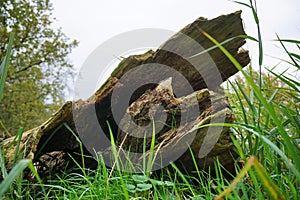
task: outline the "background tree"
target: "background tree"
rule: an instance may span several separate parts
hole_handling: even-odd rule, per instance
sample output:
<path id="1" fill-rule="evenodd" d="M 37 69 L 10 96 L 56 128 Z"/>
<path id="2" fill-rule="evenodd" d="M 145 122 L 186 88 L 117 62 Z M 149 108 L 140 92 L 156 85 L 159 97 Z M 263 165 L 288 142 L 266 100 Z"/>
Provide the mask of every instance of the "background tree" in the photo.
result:
<path id="1" fill-rule="evenodd" d="M 68 78 L 73 74 L 72 66 L 68 59 L 68 55 L 74 47 L 78 44 L 76 40 L 71 40 L 59 29 L 54 29 L 52 24 L 55 19 L 52 15 L 53 8 L 49 0 L 0 0 L 0 60 L 4 60 L 6 46 L 8 42 L 10 32 L 15 32 L 15 37 L 8 74 L 4 91 L 3 98 L 0 105 L 0 132 L 8 134 L 15 134 L 18 128 L 21 127 L 28 129 L 40 124 L 43 121 L 53 112 L 54 112 L 63 100 Z"/>

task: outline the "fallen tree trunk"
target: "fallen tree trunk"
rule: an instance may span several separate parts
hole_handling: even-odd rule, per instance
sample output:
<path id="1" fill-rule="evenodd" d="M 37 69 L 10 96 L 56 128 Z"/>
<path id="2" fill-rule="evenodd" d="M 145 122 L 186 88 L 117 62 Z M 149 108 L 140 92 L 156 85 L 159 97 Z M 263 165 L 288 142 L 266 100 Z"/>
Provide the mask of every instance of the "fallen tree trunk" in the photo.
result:
<path id="1" fill-rule="evenodd" d="M 233 158 L 236 157 L 228 128 L 222 127 L 211 128 L 202 126 L 214 122 L 233 122 L 234 116 L 228 108 L 228 103 L 224 94 L 218 92 L 218 86 L 238 71 L 226 56 L 217 48 L 212 48 L 214 44 L 203 35 L 202 31 L 207 32 L 219 42 L 229 41 L 223 45 L 239 62 L 242 66 L 246 66 L 250 60 L 247 51 L 240 51 L 240 47 L 245 43 L 244 39 L 238 36 L 245 34 L 240 16 L 241 12 L 239 11 L 228 15 L 224 15 L 211 20 L 200 18 L 187 26 L 168 40 L 155 51 L 149 51 L 141 55 L 130 56 L 122 61 L 103 85 L 87 100 L 68 101 L 48 120 L 40 126 L 25 132 L 20 141 L 20 146 L 12 137 L 3 141 L 5 152 L 6 167 L 10 168 L 14 164 L 15 154 L 33 160 L 39 171 L 43 173 L 56 173 L 61 170 L 72 161 L 71 156 L 86 168 L 94 168 L 98 163 L 92 159 L 82 161 L 80 156 L 81 150 L 79 139 L 84 143 L 83 153 L 89 155 L 99 155 L 103 156 L 107 164 L 113 166 L 114 159 L 111 160 L 112 153 L 110 140 L 112 136 L 119 147 L 119 158 L 127 160 L 126 153 L 131 152 L 135 155 L 132 162 L 138 163 L 144 158 L 140 155 L 150 155 L 156 152 L 154 160 L 159 158 L 166 161 L 162 166 L 167 166 L 169 162 L 174 161 L 181 168 L 190 173 L 196 170 L 190 151 L 196 155 L 196 167 L 206 170 L 213 167 L 213 162 L 218 156 L 219 162 L 229 169 L 233 167 Z M 146 129 L 136 129 L 136 126 L 152 128 L 160 126 L 154 119 L 161 120 L 164 115 L 166 120 L 152 143 L 152 135 L 143 135 Z M 133 83 L 141 83 L 140 87 L 132 93 L 127 94 Z M 192 38 L 202 49 L 189 42 L 186 38 Z M 118 117 L 114 116 L 113 109 L 118 108 Z M 158 70 L 154 70 L 156 66 L 169 66 Z M 129 95 L 129 100 L 124 102 L 123 96 Z M 212 62 L 219 74 L 215 75 Z M 155 82 L 151 84 L 141 84 L 151 82 L 155 76 Z M 153 166 L 151 170 L 159 169 L 159 166 Z M 157 105 L 162 105 L 162 110 L 157 109 Z M 201 54 L 201 50 L 210 50 Z M 140 69 L 139 66 L 147 66 Z M 138 75 L 142 72 L 143 76 Z"/>

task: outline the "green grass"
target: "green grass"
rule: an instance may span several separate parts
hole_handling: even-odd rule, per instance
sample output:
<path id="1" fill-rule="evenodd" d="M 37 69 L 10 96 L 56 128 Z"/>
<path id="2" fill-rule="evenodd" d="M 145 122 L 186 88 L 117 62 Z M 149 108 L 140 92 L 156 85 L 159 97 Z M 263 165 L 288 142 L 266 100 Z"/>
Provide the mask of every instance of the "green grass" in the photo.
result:
<path id="1" fill-rule="evenodd" d="M 117 148 L 113 149 L 115 160 L 114 170 L 107 168 L 99 157 L 97 170 L 84 169 L 84 160 L 76 165 L 82 173 L 64 173 L 43 184 L 40 182 L 33 184 L 28 180 L 22 179 L 20 175 L 27 166 L 39 181 L 40 180 L 30 160 L 21 160 L 17 162 L 11 171 L 7 172 L 4 163 L 4 155 L 0 154 L 2 182 L 0 186 L 0 195 L 7 199 L 21 198 L 26 199 L 158 199 L 272 199 L 300 199 L 300 84 L 296 77 L 288 76 L 287 72 L 278 73 L 271 69 L 262 69 L 263 59 L 263 53 L 259 21 L 254 1 L 250 0 L 249 4 L 236 2 L 248 7 L 252 10 L 258 33 L 257 37 L 249 36 L 240 36 L 258 42 L 259 58 L 258 69 L 257 73 L 250 67 L 256 65 L 252 62 L 246 71 L 239 64 L 222 46 L 223 45 L 206 33 L 202 33 L 214 43 L 216 48 L 220 48 L 224 53 L 241 72 L 243 76 L 231 82 L 227 82 L 227 94 L 229 98 L 231 108 L 237 118 L 234 124 L 211 124 L 206 126 L 229 126 L 234 134 L 233 140 L 239 154 L 242 168 L 237 163 L 236 168 L 237 173 L 231 182 L 223 177 L 221 164 L 216 159 L 214 177 L 208 172 L 199 171 L 195 177 L 185 175 L 172 163 L 170 169 L 164 169 L 159 176 L 149 174 L 153 157 L 153 153 L 144 163 L 144 172 L 139 174 L 121 171 L 123 166 L 119 162 Z M 300 51 L 300 40 L 281 39 L 277 34 L 276 42 L 281 45 L 283 49 L 289 57 L 290 61 L 283 61 L 293 70 L 299 72 L 300 54 L 289 51 L 285 44 L 294 44 Z M 1 66 L 2 75 L 0 79 L 3 83 L 8 64 L 8 55 Z M 18 141 L 22 134 L 22 129 L 14 140 Z M 151 147 L 153 151 L 155 137 L 153 137 Z"/>

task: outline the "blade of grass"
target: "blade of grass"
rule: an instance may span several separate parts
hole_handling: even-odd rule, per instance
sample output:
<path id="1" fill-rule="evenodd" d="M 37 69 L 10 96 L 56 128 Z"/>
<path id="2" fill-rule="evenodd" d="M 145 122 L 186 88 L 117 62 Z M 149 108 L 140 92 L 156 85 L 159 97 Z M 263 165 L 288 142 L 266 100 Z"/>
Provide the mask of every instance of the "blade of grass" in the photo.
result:
<path id="1" fill-rule="evenodd" d="M 247 35 L 238 35 L 238 36 L 230 38 L 219 43 L 223 45 L 237 38 L 242 38 L 247 39 L 257 42 L 259 41 L 255 38 Z M 189 57 L 189 58 L 193 58 L 203 54 L 208 53 L 208 52 L 213 50 L 219 47 L 217 45 L 213 45 L 213 46 L 202 51 L 201 52 Z"/>
<path id="2" fill-rule="evenodd" d="M 12 49 L 12 46 L 14 38 L 14 34 L 12 34 L 14 33 L 10 34 L 9 42 L 5 58 L 0 67 L 0 71 L 1 75 L 0 80 L 0 101 L 1 101 L 3 93 L 4 85 L 5 85 L 5 81 L 7 74 L 10 58 L 11 53 Z"/>
<path id="3" fill-rule="evenodd" d="M 18 158 L 19 154 L 19 148 L 20 146 L 23 133 L 23 128 L 21 127 L 18 131 L 17 135 L 16 136 L 18 139 L 15 152 L 14 157 L 13 165 L 14 164 L 15 164 Z"/>
<path id="4" fill-rule="evenodd" d="M 250 6 L 252 10 L 252 13 L 256 23 L 257 27 L 258 35 L 259 51 L 259 61 L 260 73 L 258 74 L 261 74 L 261 68 L 263 61 L 263 48 L 261 32 L 259 20 L 257 12 L 256 1 L 254 0 L 254 5 L 253 6 L 253 1 L 251 0 L 250 1 Z"/>
<path id="5" fill-rule="evenodd" d="M 300 40 L 284 39 L 281 39 L 276 41 L 287 42 L 296 44 L 300 44 Z"/>
<path id="6" fill-rule="evenodd" d="M 257 42 L 258 42 L 260 41 L 255 38 L 251 36 L 247 35 L 239 35 L 238 37 L 251 40 Z"/>
<path id="7" fill-rule="evenodd" d="M 70 132 L 75 138 L 79 145 L 80 149 L 81 157 L 82 167 L 81 169 L 84 175 L 86 176 L 85 167 L 85 162 L 84 157 L 83 146 L 81 141 L 74 132 L 69 126 L 67 123 L 63 123 L 63 124 Z"/>
<path id="8" fill-rule="evenodd" d="M 268 71 L 272 74 L 286 84 L 295 90 L 295 91 L 300 92 L 299 88 L 300 86 L 300 82 L 298 82 L 292 79 L 287 77 L 287 76 L 282 75 L 284 74 L 277 74 L 271 71 Z"/>
<path id="9" fill-rule="evenodd" d="M 282 47 L 283 47 L 285 51 L 289 56 L 292 61 L 293 61 L 295 67 L 296 66 L 299 70 L 300 68 L 300 66 L 299 65 L 293 57 L 294 56 L 291 56 L 289 51 L 288 51 L 286 47 L 283 43 L 284 40 L 281 40 L 279 36 L 278 35 L 277 33 L 276 35 L 277 39 L 280 43 Z M 298 43 L 299 45 L 299 41 L 295 41 L 292 43 Z M 290 41 L 291 43 L 291 40 Z"/>
<path id="10" fill-rule="evenodd" d="M 189 58 L 193 58 L 203 54 L 206 53 L 207 53 L 212 50 L 218 48 L 218 47 L 219 46 L 215 45 L 202 51 L 201 52 L 189 57 Z M 223 45 L 231 41 L 237 37 L 233 37 L 231 38 L 230 38 L 220 43 Z"/>
<path id="11" fill-rule="evenodd" d="M 239 93 L 237 89 L 233 84 L 231 81 L 227 81 L 230 83 L 231 87 L 234 91 L 236 96 L 235 96 L 238 100 L 239 106 L 242 111 L 242 113 L 243 119 L 245 123 L 248 123 L 248 121 L 245 109 L 243 105 L 242 99 L 240 94 Z"/>
<path id="12" fill-rule="evenodd" d="M 237 87 L 238 85 L 239 90 L 242 94 L 244 98 L 249 106 L 252 112 L 255 117 L 258 117 L 258 111 L 256 109 L 255 105 L 253 103 L 253 97 L 250 99 L 243 89 L 241 85 L 237 82 L 236 83 Z"/>
<path id="13" fill-rule="evenodd" d="M 247 174 L 250 169 L 250 168 L 254 167 L 255 171 L 258 173 L 258 177 L 259 177 L 269 193 L 272 197 L 274 199 L 285 199 L 285 198 L 281 193 L 278 187 L 269 177 L 267 173 L 256 157 L 252 156 L 251 156 L 243 168 L 232 182 L 229 187 L 222 192 L 215 200 L 219 200 L 223 199 L 226 195 L 230 194 L 237 186 Z"/>
<path id="14" fill-rule="evenodd" d="M 251 6 L 243 2 L 237 1 L 233 1 L 233 2 L 247 7 L 251 8 Z"/>
<path id="15" fill-rule="evenodd" d="M 147 169 L 146 173 L 149 178 L 150 174 L 153 164 L 153 161 L 156 160 L 152 158 L 154 157 L 155 139 L 156 138 L 155 135 L 156 135 L 155 124 L 154 119 L 152 119 L 152 132 L 151 143 L 149 153 L 148 161 L 147 165 Z"/>
<path id="16" fill-rule="evenodd" d="M 42 183 L 42 182 L 33 165 L 31 160 L 27 159 L 22 159 L 24 160 L 21 160 L 16 164 L 5 178 L 0 185 L 0 197 L 3 197 L 4 194 L 9 188 L 16 179 L 19 175 L 20 176 L 23 171 L 26 167 L 30 167 L 29 168 L 35 176 L 39 182 Z M 45 195 L 46 193 L 42 185 L 41 183 L 42 188 L 42 189 L 44 192 Z"/>
<path id="17" fill-rule="evenodd" d="M 7 175 L 7 172 L 5 164 L 5 159 L 2 153 L 3 151 L 4 150 L 0 149 L 0 163 L 1 173 L 4 180 Z"/>
<path id="18" fill-rule="evenodd" d="M 38 157 L 44 149 L 48 143 L 53 137 L 58 130 L 62 128 L 61 127 L 64 125 L 62 124 L 60 124 L 51 134 L 39 149 L 36 153 L 35 156 Z"/>
<path id="19" fill-rule="evenodd" d="M 4 137 L 5 135 L 9 137 L 12 136 L 6 127 L 3 123 L 1 119 L 0 122 L 0 127 L 4 130 L 2 134 Z"/>

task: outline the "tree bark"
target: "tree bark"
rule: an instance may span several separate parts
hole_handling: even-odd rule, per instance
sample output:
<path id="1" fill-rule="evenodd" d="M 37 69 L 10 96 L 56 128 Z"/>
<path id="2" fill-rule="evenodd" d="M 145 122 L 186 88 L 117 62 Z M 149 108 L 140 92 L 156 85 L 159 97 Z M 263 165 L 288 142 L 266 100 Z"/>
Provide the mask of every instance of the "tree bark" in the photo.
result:
<path id="1" fill-rule="evenodd" d="M 79 139 L 85 144 L 94 138 L 96 142 L 104 139 L 109 140 L 113 134 L 116 144 L 126 151 L 139 152 L 145 151 L 146 156 L 151 154 L 151 136 L 144 140 L 139 129 L 134 129 L 134 124 L 142 126 L 151 124 L 151 120 L 159 113 L 167 118 L 165 124 L 155 138 L 154 150 L 162 155 L 166 152 L 168 157 L 175 157 L 176 151 L 182 151 L 182 155 L 173 161 L 188 173 L 193 173 L 196 168 L 207 170 L 213 167 L 213 163 L 217 158 L 227 169 L 233 169 L 233 162 L 236 155 L 230 136 L 230 130 L 225 127 L 212 127 L 210 132 L 208 127 L 200 127 L 213 122 L 222 122 L 231 123 L 234 119 L 233 115 L 229 108 L 225 95 L 219 92 L 219 85 L 238 71 L 228 58 L 217 48 L 213 48 L 213 43 L 203 35 L 203 30 L 220 42 L 228 41 L 222 45 L 239 61 L 242 66 L 246 66 L 250 61 L 248 52 L 240 49 L 246 41 L 239 35 L 245 35 L 241 18 L 241 10 L 228 15 L 223 15 L 214 19 L 208 20 L 201 17 L 181 30 L 159 47 L 157 51 L 149 51 L 141 55 L 130 56 L 122 60 L 105 83 L 87 100 L 67 101 L 49 120 L 37 127 L 24 133 L 20 141 L 20 145 L 12 138 L 7 139 L 2 142 L 5 152 L 6 167 L 11 169 L 16 156 L 32 159 L 41 173 L 56 173 L 71 162 L 70 155 L 82 165 L 88 168 L 94 168 L 98 163 L 92 159 L 83 160 L 76 154 L 81 153 Z M 83 146 L 83 153 L 89 155 L 93 152 L 101 152 L 103 156 L 111 156 L 111 146 L 106 143 Z M 140 87 L 131 94 L 129 102 L 124 103 L 121 95 L 113 99 L 113 92 L 118 91 L 120 95 L 127 91 L 133 83 L 141 83 Z M 121 116 L 117 119 L 113 116 L 112 107 L 120 108 L 117 113 Z M 196 109 L 200 110 L 197 115 L 191 116 L 187 113 Z M 156 66 L 169 66 L 160 70 L 154 70 Z M 162 105 L 164 109 L 160 112 L 155 105 Z M 150 83 L 154 76 L 156 83 L 143 85 L 142 83 Z M 194 164 L 191 152 L 196 156 L 196 167 Z M 103 135 L 96 132 L 100 124 Z M 193 138 L 188 146 L 183 142 L 189 141 L 192 136 Z M 137 157 L 135 161 L 140 161 L 143 157 Z M 95 115 L 96 120 L 92 119 L 91 113 Z M 147 64 L 148 68 L 138 68 Z M 171 73 L 169 69 L 172 69 L 178 73 Z M 183 121 L 180 116 L 187 116 Z M 210 50 L 206 52 L 199 53 L 204 50 Z M 132 76 L 125 76 L 130 72 Z M 214 74 L 216 69 L 219 75 Z M 140 72 L 144 76 L 138 76 Z M 214 131 L 220 134 L 214 135 Z M 154 125 L 158 126 L 155 121 Z"/>

